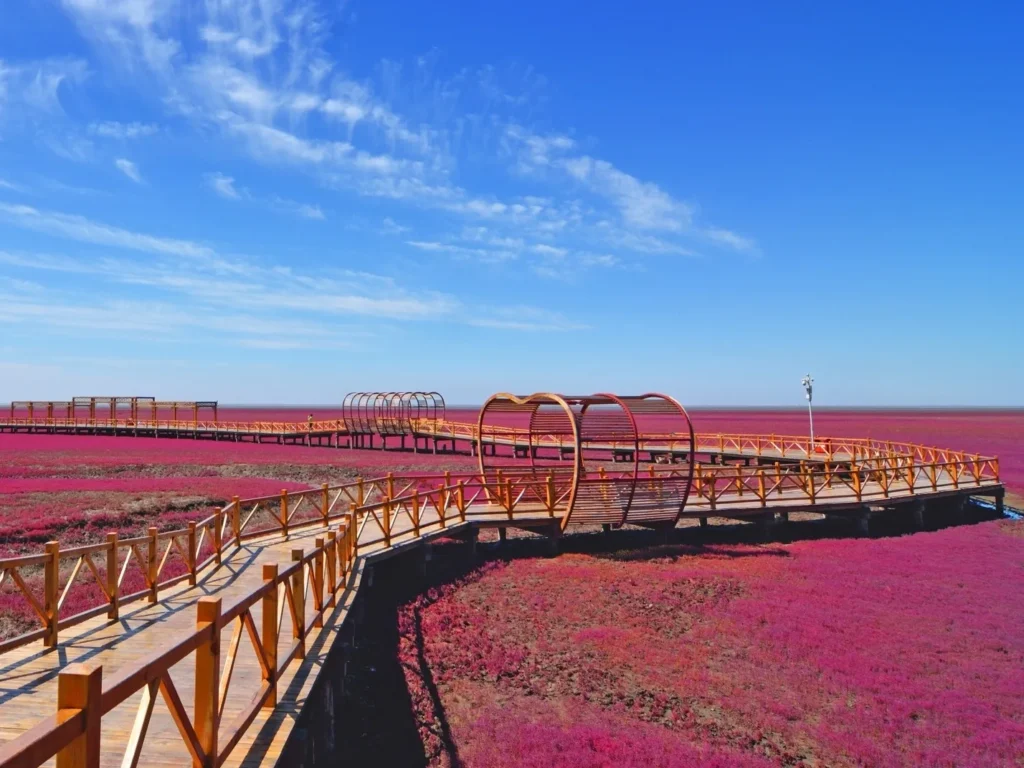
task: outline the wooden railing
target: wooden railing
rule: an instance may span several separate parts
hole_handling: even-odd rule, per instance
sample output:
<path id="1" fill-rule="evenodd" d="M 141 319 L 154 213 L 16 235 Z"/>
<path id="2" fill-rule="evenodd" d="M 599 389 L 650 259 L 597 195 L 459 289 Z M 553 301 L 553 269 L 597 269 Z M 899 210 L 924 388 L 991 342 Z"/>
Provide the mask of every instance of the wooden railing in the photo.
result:
<path id="1" fill-rule="evenodd" d="M 264 564 L 262 585 L 225 608 L 220 598 L 204 597 L 198 601 L 195 630 L 157 653 L 103 681 L 101 668 L 75 664 L 59 672 L 56 713 L 0 748 L 0 764 L 6 768 L 35 768 L 56 755 L 58 768 L 98 768 L 103 717 L 141 691 L 142 695 L 121 765 L 138 766 L 157 698 L 162 698 L 195 765 L 215 768 L 223 764 L 262 710 L 273 710 L 278 704 L 278 682 L 290 665 L 305 658 L 307 637 L 312 630 L 323 626 L 325 616 L 335 608 L 339 594 L 349 586 L 356 555 L 354 520 L 350 517 L 323 539 L 317 539 L 314 551 L 293 550 L 291 565 Z M 262 673 L 256 694 L 230 708 L 238 713 L 225 723 L 233 672 L 243 636 L 249 640 Z M 194 654 L 194 706 L 190 717 L 170 673 Z M 233 629 L 228 644 L 221 642 L 224 630 Z M 252 614 L 259 605 L 259 627 Z M 290 643 L 283 630 L 290 625 Z"/>
<path id="2" fill-rule="evenodd" d="M 2 418 L 0 423 L 6 427 L 49 427 L 57 429 L 77 428 L 103 430 L 117 429 L 122 430 L 209 432 L 230 432 L 292 435 L 313 432 L 346 432 L 346 424 L 342 419 L 323 420 L 311 422 L 237 421 L 183 420 L 161 419 L 155 420 L 122 418 L 114 419 L 92 418 Z"/>
<path id="3" fill-rule="evenodd" d="M 112 532 L 103 543 L 62 549 L 57 541 L 47 543 L 44 553 L 0 559 L 0 587 L 9 579 L 39 622 L 39 628 L 0 642 L 0 652 L 40 639 L 49 647 L 58 643 L 59 631 L 105 613 L 110 620 L 117 620 L 120 606 L 142 599 L 157 603 L 161 591 L 185 580 L 194 585 L 199 573 L 210 564 L 220 565 L 225 549 L 266 534 L 287 536 L 295 528 L 312 524 L 328 526 L 332 520 L 355 511 L 361 533 L 366 527 L 379 533 L 366 542 L 390 544 L 400 520 L 418 537 L 423 511 L 433 509 L 443 525 L 452 517 L 465 522 L 468 509 L 486 505 L 511 517 L 519 508 L 561 516 L 571 493 L 571 476 L 563 471 L 535 474 L 526 466 L 518 475 L 508 469 L 491 478 L 472 473 L 419 474 L 397 477 L 392 474 L 342 485 L 244 500 L 234 499 L 227 506 L 183 529 L 162 532 L 153 527 L 143 536 L 122 539 Z M 923 448 L 909 453 L 758 466 L 700 464 L 695 469 L 691 503 L 705 500 L 713 510 L 749 508 L 751 498 L 766 506 L 770 498 L 787 494 L 786 501 L 815 505 L 888 498 L 890 494 L 934 493 L 999 482 L 998 459 Z M 70 615 L 65 609 L 75 584 L 90 574 L 105 603 Z M 648 465 L 651 479 L 673 476 L 673 465 Z M 760 444 L 764 452 L 791 444 L 770 438 Z M 27 582 L 43 570 L 42 594 L 37 594 Z M 620 483 L 632 482 L 631 476 L 621 472 Z M 125 592 L 133 581 L 141 588 Z"/>
<path id="4" fill-rule="evenodd" d="M 816 506 L 883 501 L 892 497 L 957 491 L 999 482 L 998 460 L 968 458 L 920 463 L 912 456 L 889 456 L 834 463 L 826 461 L 822 463 L 801 462 L 796 465 L 777 462 L 770 466 L 740 466 L 700 465 L 695 472 L 691 501 L 706 501 L 710 509 L 735 513 L 755 500 L 763 509 L 774 496 L 797 505 Z"/>
<path id="5" fill-rule="evenodd" d="M 122 605 L 141 598 L 157 602 L 163 589 L 186 579 L 194 585 L 201 571 L 217 564 L 247 540 L 318 526 L 325 530 L 310 553 L 293 549 L 289 566 L 263 565 L 263 584 L 224 609 L 219 598 L 200 598 L 195 631 L 103 682 L 101 670 L 74 665 L 60 672 L 55 714 L 0 748 L 0 767 L 34 768 L 56 755 L 58 768 L 97 766 L 102 718 L 141 690 L 142 697 L 121 765 L 137 767 L 157 698 L 163 699 L 195 766 L 221 766 L 262 710 L 277 706 L 277 683 L 288 666 L 305 657 L 307 633 L 320 627 L 351 579 L 361 548 L 389 547 L 472 520 L 556 519 L 571 492 L 571 472 L 550 470 L 539 476 L 526 467 L 487 475 L 450 473 L 386 476 L 340 485 L 231 502 L 207 518 L 182 529 L 121 540 L 112 533 L 104 543 L 62 550 L 52 541 L 43 554 L 0 560 L 2 578 L 11 578 L 41 620 L 42 628 L 5 642 L 0 651 L 42 638 L 47 645 L 56 645 L 60 630 L 104 613 L 113 621 Z M 969 490 L 998 482 L 998 460 L 978 457 L 918 461 L 914 454 L 891 454 L 883 457 L 751 466 L 704 464 L 696 466 L 691 501 L 705 505 L 690 514 L 756 515 L 776 497 L 801 505 L 867 503 L 899 496 Z M 262 673 L 257 693 L 228 705 L 232 675 L 243 634 L 252 647 Z M 72 616 L 59 615 L 76 577 L 91 572 L 106 597 L 106 604 Z M 170 675 L 193 653 L 195 702 L 191 718 Z M 671 465 L 650 465 L 647 472 L 648 492 L 657 494 L 659 484 L 689 470 Z M 629 471 L 604 467 L 584 482 L 634 482 Z M 22 571 L 35 568 L 44 570 L 45 594 L 39 601 L 28 588 Z M 144 589 L 123 595 L 122 587 L 131 562 L 141 571 Z M 183 564 L 184 572 L 163 578 L 164 567 L 172 556 Z M 63 589 L 59 588 L 60 562 L 74 562 Z M 221 641 L 224 628 L 233 629 L 226 647 Z M 259 605 L 259 622 L 252 612 Z"/>
<path id="6" fill-rule="evenodd" d="M 226 552 L 242 546 L 243 542 L 272 533 L 287 536 L 290 530 L 311 525 L 326 526 L 350 512 L 350 504 L 343 505 L 344 515 L 338 505 L 341 498 L 353 502 L 375 498 L 386 482 L 386 477 L 331 487 L 325 484 L 319 489 L 291 494 L 283 489 L 279 495 L 242 501 L 236 496 L 232 502 L 201 521 L 190 523 L 186 528 L 161 532 L 152 526 L 144 537 L 122 538 L 111 532 L 104 543 L 61 549 L 57 541 L 48 542 L 42 554 L 0 559 L 0 587 L 9 578 L 41 624 L 40 628 L 0 642 L 0 653 L 42 638 L 46 647 L 58 644 L 59 631 L 105 613 L 111 621 L 118 619 L 120 607 L 144 598 L 150 603 L 158 603 L 161 592 L 183 581 L 195 584 L 200 573 L 210 566 L 220 565 Z M 88 572 L 103 595 L 105 603 L 68 616 L 63 610 L 74 587 Z M 35 595 L 25 578 L 43 569 L 43 594 Z M 127 593 L 122 589 L 131 575 L 141 580 L 143 589 Z M 165 576 L 168 563 L 177 563 L 181 572 Z M 62 586 L 61 575 L 66 563 L 74 563 Z M 270 522 L 259 527 L 264 515 Z"/>
<path id="7" fill-rule="evenodd" d="M 797 457 L 815 461 L 876 458 L 897 454 L 911 456 L 921 462 L 987 460 L 991 458 L 917 444 L 862 438 L 817 437 L 813 442 L 806 436 L 729 433 L 698 433 L 696 437 L 696 450 L 700 453 L 730 454 L 737 456 L 778 456 L 791 459 Z M 173 420 L 49 418 L 5 418 L 0 423 L 5 427 L 35 427 L 132 430 L 174 432 L 251 434 L 277 436 L 297 436 L 310 433 L 349 433 L 349 428 L 344 419 L 321 420 L 312 422 Z M 425 418 L 412 421 L 413 428 L 421 435 L 479 443 L 480 436 L 477 423 Z M 641 440 L 641 450 L 689 451 L 689 436 L 680 434 L 644 434 Z M 528 430 L 498 425 L 486 425 L 484 431 L 484 441 L 525 446 L 531 442 Z M 574 446 L 570 436 L 550 434 L 533 437 L 533 446 L 571 450 Z M 627 442 L 611 442 L 606 445 L 615 450 L 630 450 L 634 444 Z"/>

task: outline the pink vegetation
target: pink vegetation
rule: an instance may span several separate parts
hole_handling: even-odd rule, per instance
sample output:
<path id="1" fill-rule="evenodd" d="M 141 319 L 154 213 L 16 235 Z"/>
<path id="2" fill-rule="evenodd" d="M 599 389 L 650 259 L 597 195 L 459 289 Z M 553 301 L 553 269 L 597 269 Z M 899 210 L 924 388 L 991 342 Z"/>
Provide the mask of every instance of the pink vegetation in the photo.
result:
<path id="1" fill-rule="evenodd" d="M 614 560 L 580 555 L 491 565 L 461 585 L 425 595 L 401 610 L 402 660 L 428 752 L 436 765 L 446 761 L 437 738 L 439 715 L 427 695 L 427 678 L 432 678 L 461 758 L 467 766 L 528 765 L 871 765 L 876 766 L 1017 765 L 1024 748 L 1024 572 L 1021 558 L 1024 524 L 1004 521 L 892 539 L 820 541 L 768 546 L 667 547 Z M 422 633 L 427 676 L 421 666 L 415 637 Z"/>

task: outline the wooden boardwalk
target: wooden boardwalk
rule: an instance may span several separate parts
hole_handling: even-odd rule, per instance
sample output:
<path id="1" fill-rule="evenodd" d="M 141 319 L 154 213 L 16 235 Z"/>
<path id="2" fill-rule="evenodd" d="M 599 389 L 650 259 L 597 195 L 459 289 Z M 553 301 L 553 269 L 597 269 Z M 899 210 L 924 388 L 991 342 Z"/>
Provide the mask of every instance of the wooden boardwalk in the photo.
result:
<path id="1" fill-rule="evenodd" d="M 593 524 L 586 516 L 569 521 L 569 490 L 562 476 L 540 476 L 525 469 L 520 475 L 408 475 L 232 503 L 211 518 L 182 532 L 153 533 L 149 556 L 140 553 L 144 538 L 129 544 L 156 584 L 158 543 L 170 552 L 177 536 L 189 540 L 182 548 L 198 583 L 183 581 L 161 588 L 158 602 L 123 605 L 115 622 L 100 614 L 66 627 L 57 602 L 49 597 L 41 607 L 46 631 L 59 636 L 56 648 L 29 641 L 0 654 L 0 768 L 43 765 L 59 750 L 84 749 L 89 712 L 96 716 L 101 748 L 98 762 L 66 762 L 68 766 L 270 765 L 278 760 L 350 610 L 369 563 L 420 545 L 439 535 L 474 534 L 478 527 L 523 527 L 558 539 L 567 523 Z M 811 448 L 766 438 L 725 441 L 720 435 L 708 449 L 718 462 L 695 465 L 689 499 L 678 517 L 772 520 L 796 511 L 867 517 L 911 504 L 914 509 L 980 494 L 1003 498 L 996 460 L 920 450 L 857 458 L 860 444 L 829 446 L 827 457 L 801 463 L 799 456 Z M 614 516 L 626 487 L 653 497 L 673 490 L 674 465 L 655 466 L 653 452 L 648 474 L 616 476 L 614 466 L 581 480 Z M 102 694 L 89 701 L 60 693 L 60 678 L 86 674 L 78 665 L 103 666 Z M 16 574 L 48 560 L 40 557 L 0 561 L 0 575 Z M 197 532 L 209 533 L 221 565 L 210 555 L 201 567 Z M 108 545 L 115 565 L 126 541 Z M 52 561 L 54 595 L 60 571 L 56 549 Z M 83 570 L 83 553 L 71 551 L 78 560 L 70 580 Z M 723 464 L 723 457 L 739 455 L 744 462 Z"/>
<path id="2" fill-rule="evenodd" d="M 95 617 L 63 633 L 58 648 L 45 648 L 33 642 L 0 655 L 0 745 L 22 735 L 55 712 L 59 671 L 70 664 L 101 665 L 108 673 L 145 664 L 149 657 L 196 629 L 198 601 L 214 595 L 226 606 L 261 587 L 263 563 L 291 564 L 294 549 L 311 550 L 328 529 L 318 526 L 308 526 L 285 537 L 273 535 L 251 541 L 225 555 L 222 566 L 205 570 L 194 587 L 182 583 L 165 591 L 157 604 L 138 604 L 122 612 L 119 621 L 111 622 L 104 617 Z M 495 524 L 504 518 L 495 511 L 482 509 L 473 514 L 474 523 L 450 523 L 442 530 L 437 513 L 423 515 L 419 539 L 413 536 L 411 523 L 405 519 L 396 520 L 389 547 L 369 528 L 362 529 L 365 541 L 348 575 L 349 582 L 339 589 L 337 607 L 325 615 L 322 629 L 316 627 L 306 636 L 307 650 L 303 663 L 288 668 L 280 678 L 278 707 L 261 711 L 223 764 L 228 766 L 272 764 L 281 752 L 318 672 L 339 636 L 339 630 L 350 609 L 367 563 L 442 534 L 455 536 L 470 525 Z M 168 709 L 157 699 L 137 764 L 143 766 L 179 766 L 191 762 L 190 754 Z M 102 719 L 102 765 L 121 767 L 144 692 L 140 689 Z M 232 722 L 259 691 L 262 671 L 248 640 L 242 636 L 230 683 L 231 696 L 224 697 L 223 722 Z M 190 659 L 171 668 L 170 673 L 179 696 L 187 707 L 195 695 L 195 674 Z M 546 513 L 516 515 L 518 524 L 549 523 Z M 288 610 L 281 610 L 280 637 L 291 637 L 294 631 Z M 256 626 L 262 626 L 262 611 L 259 604 L 251 610 Z M 307 623 L 315 610 L 314 601 L 305 600 Z M 308 599 L 312 584 L 307 577 L 305 587 Z M 225 632 L 221 644 L 227 647 L 229 634 Z"/>

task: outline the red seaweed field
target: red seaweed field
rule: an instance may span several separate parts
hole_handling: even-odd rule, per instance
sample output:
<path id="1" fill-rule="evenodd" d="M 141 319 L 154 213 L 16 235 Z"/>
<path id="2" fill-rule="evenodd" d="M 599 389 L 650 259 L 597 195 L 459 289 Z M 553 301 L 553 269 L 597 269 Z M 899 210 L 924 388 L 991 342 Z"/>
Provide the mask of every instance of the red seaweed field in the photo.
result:
<path id="1" fill-rule="evenodd" d="M 437 587 L 398 609 L 398 652 L 422 744 L 431 765 L 500 766 L 768 766 L 1014 766 L 1024 754 L 1024 522 L 999 521 L 895 538 L 806 541 L 792 544 L 670 545 L 626 552 L 493 561 L 453 585 Z"/>

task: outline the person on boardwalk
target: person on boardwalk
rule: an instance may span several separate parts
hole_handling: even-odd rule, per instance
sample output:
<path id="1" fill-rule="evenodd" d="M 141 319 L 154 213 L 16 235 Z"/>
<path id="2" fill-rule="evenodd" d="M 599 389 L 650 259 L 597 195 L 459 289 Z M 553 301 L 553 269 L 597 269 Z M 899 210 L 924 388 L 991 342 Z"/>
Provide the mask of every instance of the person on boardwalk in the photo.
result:
<path id="1" fill-rule="evenodd" d="M 313 429 L 314 420 L 314 416 L 311 412 L 308 416 L 308 429 L 309 433 L 312 433 Z"/>

